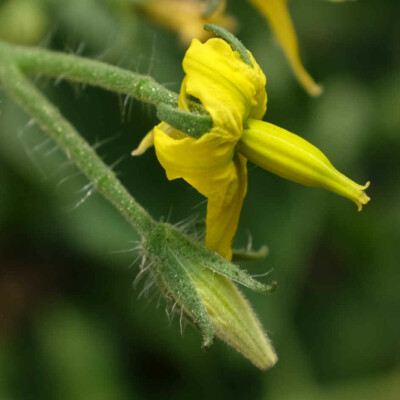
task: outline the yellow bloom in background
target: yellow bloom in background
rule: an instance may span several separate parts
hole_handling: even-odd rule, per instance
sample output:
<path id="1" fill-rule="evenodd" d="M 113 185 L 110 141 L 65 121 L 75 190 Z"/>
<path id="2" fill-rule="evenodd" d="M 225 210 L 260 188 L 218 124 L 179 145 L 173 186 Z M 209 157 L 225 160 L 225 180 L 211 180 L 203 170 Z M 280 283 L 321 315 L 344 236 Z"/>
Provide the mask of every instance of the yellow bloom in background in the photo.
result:
<path id="1" fill-rule="evenodd" d="M 203 14 L 206 8 L 206 2 L 199 0 L 149 0 L 140 5 L 139 9 L 152 21 L 166 29 L 177 33 L 183 46 L 189 45 L 192 39 L 196 38 L 203 41 L 210 37 L 209 33 L 203 30 L 204 24 L 209 23 L 216 24 L 225 28 L 230 31 L 235 31 L 237 25 L 236 21 L 232 16 L 224 14 L 226 1 L 221 1 L 219 5 L 211 15 L 204 17 Z"/>
<path id="2" fill-rule="evenodd" d="M 218 25 L 232 32 L 236 31 L 237 23 L 234 17 L 225 13 L 226 0 L 216 0 L 219 4 L 209 16 L 203 15 L 207 7 L 207 1 L 203 0 L 148 0 L 137 7 L 148 19 L 169 30 L 177 33 L 182 44 L 186 47 L 195 37 L 203 42 L 210 37 L 209 33 L 203 30 L 204 24 L 208 23 Z M 311 96 L 319 96 L 322 92 L 322 87 L 314 81 L 303 65 L 300 55 L 298 41 L 294 25 L 288 9 L 288 0 L 248 0 L 252 5 L 265 17 L 283 50 L 298 81 Z M 347 0 L 328 0 L 332 2 L 343 2 Z"/>
<path id="3" fill-rule="evenodd" d="M 295 75 L 300 83 L 307 91 L 311 96 L 316 96 L 320 95 L 322 91 L 322 87 L 316 83 L 304 67 L 300 57 L 298 41 L 294 26 L 288 9 L 288 0 L 248 0 L 267 20 L 289 61 Z M 346 0 L 330 0 L 337 2 L 342 2 Z"/>
<path id="4" fill-rule="evenodd" d="M 320 187 L 337 193 L 354 201 L 359 209 L 370 200 L 363 190 L 369 185 L 360 186 L 336 170 L 321 151 L 300 137 L 272 124 L 261 121 L 266 111 L 267 96 L 265 90 L 266 78 L 251 54 L 252 66 L 244 63 L 239 53 L 235 51 L 223 39 L 210 39 L 204 45 L 197 40 L 193 41 L 183 60 L 183 67 L 186 75 L 182 84 L 179 101 L 179 108 L 189 111 L 188 96 L 198 99 L 211 116 L 213 123 L 212 129 L 197 139 L 179 131 L 164 122 L 155 127 L 152 133 L 146 137 L 134 154 L 140 154 L 154 142 L 157 156 L 169 179 L 183 178 L 208 199 L 206 226 L 206 246 L 227 259 L 231 259 L 232 252 L 231 243 L 237 229 L 240 213 L 247 188 L 247 174 L 246 163 L 248 158 L 261 167 L 287 179 L 309 186 Z"/>

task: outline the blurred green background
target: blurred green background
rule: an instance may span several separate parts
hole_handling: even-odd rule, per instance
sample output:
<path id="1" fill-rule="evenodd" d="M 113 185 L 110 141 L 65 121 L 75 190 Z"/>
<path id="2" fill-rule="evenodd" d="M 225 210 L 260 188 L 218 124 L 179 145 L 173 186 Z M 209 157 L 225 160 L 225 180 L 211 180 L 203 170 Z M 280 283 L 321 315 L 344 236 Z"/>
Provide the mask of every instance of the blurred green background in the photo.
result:
<path id="1" fill-rule="evenodd" d="M 314 0 L 293 0 L 290 7 L 298 32 L 304 62 L 316 80 L 325 86 L 322 97 L 312 100 L 297 84 L 283 55 L 262 17 L 245 1 L 229 1 L 228 10 L 240 21 L 239 37 L 253 53 L 267 76 L 268 110 L 265 119 L 298 134 L 317 145 L 340 170 L 361 184 L 371 180 L 370 202 L 360 214 L 349 201 L 321 190 L 307 188 L 282 180 L 252 165 L 249 169 L 249 187 L 234 247 L 245 247 L 251 236 L 255 248 L 267 243 L 271 253 L 265 261 L 243 266 L 254 274 L 272 271 L 267 278 L 279 281 L 279 292 L 267 298 L 244 290 L 275 346 L 281 361 L 270 371 L 260 372 L 235 351 L 218 341 L 208 353 L 201 350 L 199 333 L 189 325 L 180 333 L 179 316 L 170 322 L 154 287 L 140 296 L 147 282 L 131 287 L 139 268 L 134 248 L 139 237 L 111 206 L 96 193 L 80 204 L 85 195 L 86 180 L 29 118 L 0 91 L 0 400 L 29 399 L 264 399 L 268 400 L 351 399 L 396 400 L 400 398 L 400 35 L 398 0 L 362 0 L 340 4 Z M 184 52 L 174 35 L 137 16 L 126 0 L 4 0 L 0 2 L 0 37 L 96 58 L 150 75 L 177 92 L 183 75 L 181 64 Z M 102 90 L 36 76 L 35 81 L 90 143 L 96 144 L 103 159 L 114 166 L 125 186 L 154 217 L 176 223 L 196 214 L 201 219 L 205 212 L 205 200 L 183 181 L 168 182 L 152 150 L 139 158 L 130 158 L 130 152 L 157 122 L 153 108 Z"/>

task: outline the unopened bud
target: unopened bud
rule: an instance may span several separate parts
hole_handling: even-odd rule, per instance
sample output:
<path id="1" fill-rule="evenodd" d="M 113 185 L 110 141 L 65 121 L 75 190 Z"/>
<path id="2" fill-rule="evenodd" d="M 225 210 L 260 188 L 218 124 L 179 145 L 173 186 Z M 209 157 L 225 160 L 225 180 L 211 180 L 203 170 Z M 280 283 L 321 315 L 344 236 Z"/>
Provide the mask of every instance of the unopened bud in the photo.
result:
<path id="1" fill-rule="evenodd" d="M 278 361 L 274 350 L 249 304 L 232 281 L 233 280 L 258 291 L 267 293 L 272 291 L 276 288 L 276 284 L 269 286 L 256 281 L 243 271 L 233 264 L 205 248 L 167 224 L 161 224 L 146 239 L 143 246 L 151 266 L 151 270 L 156 277 L 160 287 L 165 296 L 177 304 L 200 330 L 203 338 L 203 346 L 208 347 L 212 344 L 214 334 L 241 353 L 260 369 L 266 369 L 273 366 Z"/>

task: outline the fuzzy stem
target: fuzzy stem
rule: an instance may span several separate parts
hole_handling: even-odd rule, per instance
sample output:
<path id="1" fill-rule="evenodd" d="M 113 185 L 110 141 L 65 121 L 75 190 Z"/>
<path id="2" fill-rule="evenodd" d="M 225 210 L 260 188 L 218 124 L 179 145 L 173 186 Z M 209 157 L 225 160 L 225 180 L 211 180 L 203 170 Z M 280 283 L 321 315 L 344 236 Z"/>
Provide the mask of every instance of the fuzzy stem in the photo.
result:
<path id="1" fill-rule="evenodd" d="M 36 48 L 12 45 L 0 40 L 0 61 L 7 58 L 11 59 L 19 67 L 22 72 L 32 74 L 37 73 L 56 78 L 62 78 L 72 81 L 87 84 L 118 93 L 128 95 L 142 102 L 154 104 L 164 104 L 176 107 L 178 102 L 178 94 L 165 88 L 148 75 L 143 75 L 102 62 L 86 58 L 64 53 Z M 193 112 L 197 112 L 202 114 L 207 113 L 202 106 L 194 102 L 190 102 L 190 107 Z"/>
<path id="2" fill-rule="evenodd" d="M 162 103 L 177 106 L 178 95 L 158 84 L 154 79 L 149 76 L 143 75 L 101 62 L 77 56 L 35 48 L 11 45 L 0 41 L 0 60 L 7 58 L 11 59 L 20 69 L 23 73 L 37 73 L 46 75 L 52 77 L 58 77 L 73 81 L 100 87 L 104 89 L 131 96 L 143 102 L 155 104 Z"/>
<path id="3" fill-rule="evenodd" d="M 66 154 L 68 158 L 73 159 L 78 168 L 82 170 L 98 191 L 107 198 L 138 231 L 142 236 L 146 236 L 153 228 L 157 224 L 145 210 L 133 198 L 117 178 L 113 171 L 103 162 L 91 147 L 79 134 L 76 130 L 45 97 L 42 93 L 38 91 L 11 60 L 0 58 L 0 81 L 4 89 L 40 126 L 44 130 L 53 138 Z"/>
<path id="4" fill-rule="evenodd" d="M 85 58 L 47 50 L 13 45 L 0 41 L 0 62 L 8 60 L 18 66 L 23 73 L 37 73 L 52 77 L 62 78 L 72 81 L 87 84 L 130 96 L 142 102 L 154 104 L 157 108 L 168 107 L 176 108 L 178 103 L 178 94 L 165 88 L 149 76 L 136 73 L 101 62 Z M 171 112 L 168 122 L 176 128 L 182 128 L 182 118 L 188 128 L 184 132 L 196 138 L 207 132 L 204 127 L 212 126 L 212 120 L 202 105 L 194 102 L 189 102 L 191 112 L 187 112 L 184 116 Z M 175 121 L 180 126 L 175 126 Z"/>

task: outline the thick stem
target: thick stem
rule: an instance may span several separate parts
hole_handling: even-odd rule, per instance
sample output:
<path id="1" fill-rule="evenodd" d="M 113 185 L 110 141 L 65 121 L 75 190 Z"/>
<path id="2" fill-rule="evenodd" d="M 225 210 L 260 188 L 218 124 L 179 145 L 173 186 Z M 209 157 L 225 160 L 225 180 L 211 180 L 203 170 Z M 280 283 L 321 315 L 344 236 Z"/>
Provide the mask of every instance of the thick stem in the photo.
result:
<path id="1" fill-rule="evenodd" d="M 0 82 L 5 90 L 57 143 L 63 150 L 69 158 L 73 159 L 78 168 L 82 170 L 96 189 L 108 199 L 143 236 L 147 235 L 157 223 L 150 216 L 133 198 L 117 178 L 113 171 L 102 161 L 91 147 L 79 134 L 75 129 L 45 97 L 36 89 L 11 60 L 0 58 Z"/>

